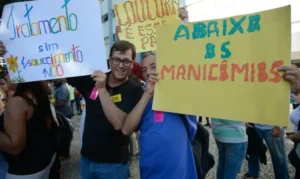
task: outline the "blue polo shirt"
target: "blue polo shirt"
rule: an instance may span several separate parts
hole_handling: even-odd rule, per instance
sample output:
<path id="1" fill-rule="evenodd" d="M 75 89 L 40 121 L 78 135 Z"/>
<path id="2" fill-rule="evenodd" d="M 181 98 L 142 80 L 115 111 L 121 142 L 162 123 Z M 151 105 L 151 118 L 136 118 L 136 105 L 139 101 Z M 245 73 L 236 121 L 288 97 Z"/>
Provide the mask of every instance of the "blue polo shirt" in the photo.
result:
<path id="1" fill-rule="evenodd" d="M 140 123 L 140 146 L 141 150 L 140 153 L 140 169 L 141 179 L 197 179 L 197 173 L 191 146 L 191 142 L 196 132 L 196 116 L 183 116 L 184 120 L 186 120 L 188 124 L 188 130 L 186 129 L 182 118 L 179 114 L 164 112 L 160 112 L 158 117 L 158 112 L 152 111 L 152 99 L 148 104 L 145 110 Z M 188 132 L 191 137 L 188 137 Z"/>

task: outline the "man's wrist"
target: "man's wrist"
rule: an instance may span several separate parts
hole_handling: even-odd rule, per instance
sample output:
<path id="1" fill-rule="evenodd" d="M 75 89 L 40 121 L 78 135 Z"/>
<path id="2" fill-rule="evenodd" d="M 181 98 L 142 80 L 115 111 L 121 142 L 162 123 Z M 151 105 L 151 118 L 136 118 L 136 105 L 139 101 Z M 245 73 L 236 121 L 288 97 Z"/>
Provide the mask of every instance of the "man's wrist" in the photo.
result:
<path id="1" fill-rule="evenodd" d="M 98 88 L 98 93 L 105 93 L 107 91 L 106 88 Z"/>
<path id="2" fill-rule="evenodd" d="M 153 96 L 154 95 L 145 91 L 143 96 L 148 100 L 150 100 Z"/>

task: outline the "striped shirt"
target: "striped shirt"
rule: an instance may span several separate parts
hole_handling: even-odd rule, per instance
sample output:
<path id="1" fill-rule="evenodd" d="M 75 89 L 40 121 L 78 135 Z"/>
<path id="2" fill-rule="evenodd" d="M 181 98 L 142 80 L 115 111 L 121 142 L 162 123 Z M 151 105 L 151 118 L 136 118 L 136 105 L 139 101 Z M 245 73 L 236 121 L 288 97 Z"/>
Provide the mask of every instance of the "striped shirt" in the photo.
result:
<path id="1" fill-rule="evenodd" d="M 249 141 L 247 137 L 245 123 L 243 122 L 227 120 L 213 118 L 211 123 L 212 127 L 213 134 L 216 140 L 223 143 L 241 143 Z"/>

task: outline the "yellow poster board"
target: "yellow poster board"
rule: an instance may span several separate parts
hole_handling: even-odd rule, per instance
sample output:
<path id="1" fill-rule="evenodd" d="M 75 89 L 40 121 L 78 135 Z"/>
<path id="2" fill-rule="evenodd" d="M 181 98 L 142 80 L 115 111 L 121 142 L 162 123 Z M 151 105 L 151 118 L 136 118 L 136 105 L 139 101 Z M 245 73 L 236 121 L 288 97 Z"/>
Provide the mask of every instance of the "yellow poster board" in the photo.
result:
<path id="1" fill-rule="evenodd" d="M 122 3 L 118 3 L 114 5 L 114 10 L 116 17 L 117 24 L 121 27 L 121 32 L 119 35 L 120 40 L 125 40 L 129 41 L 135 45 L 137 53 L 142 52 L 156 50 L 156 27 L 160 25 L 167 24 L 175 23 L 179 22 L 178 13 L 179 4 L 178 0 L 170 0 L 166 1 L 162 0 L 130 0 Z"/>
<path id="2" fill-rule="evenodd" d="M 157 28 L 157 65 L 160 80 L 156 84 L 153 108 L 155 110 L 205 116 L 216 118 L 283 126 L 287 126 L 289 118 L 289 97 L 290 91 L 289 84 L 281 79 L 281 75 L 276 68 L 283 65 L 290 65 L 291 43 L 291 10 L 290 6 L 280 8 L 252 14 L 188 24 L 166 25 Z"/>

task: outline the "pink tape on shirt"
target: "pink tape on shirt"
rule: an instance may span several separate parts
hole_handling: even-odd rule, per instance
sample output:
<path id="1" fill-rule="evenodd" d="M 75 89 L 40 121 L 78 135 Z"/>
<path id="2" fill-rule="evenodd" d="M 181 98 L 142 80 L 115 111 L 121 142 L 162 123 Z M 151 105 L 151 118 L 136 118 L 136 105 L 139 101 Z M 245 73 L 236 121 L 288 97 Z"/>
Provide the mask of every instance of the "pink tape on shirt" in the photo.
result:
<path id="1" fill-rule="evenodd" d="M 90 95 L 90 99 L 95 100 L 96 100 L 98 95 L 98 91 L 96 87 L 94 87 Z"/>
<path id="2" fill-rule="evenodd" d="M 155 123 L 159 123 L 164 121 L 164 112 L 159 111 L 155 111 L 154 114 L 154 121 Z"/>

